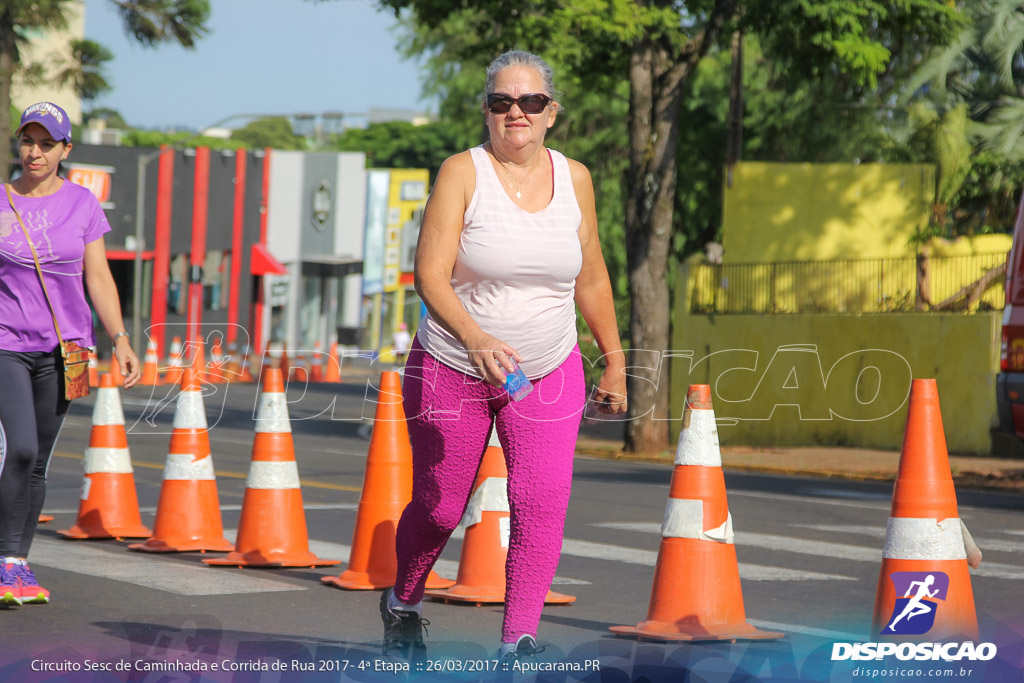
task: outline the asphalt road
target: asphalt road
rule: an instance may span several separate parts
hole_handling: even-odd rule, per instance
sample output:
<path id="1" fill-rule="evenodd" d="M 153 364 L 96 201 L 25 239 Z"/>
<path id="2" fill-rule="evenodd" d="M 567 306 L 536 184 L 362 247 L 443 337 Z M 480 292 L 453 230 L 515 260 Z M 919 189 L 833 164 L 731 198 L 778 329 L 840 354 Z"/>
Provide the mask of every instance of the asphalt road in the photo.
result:
<path id="1" fill-rule="evenodd" d="M 358 382 L 289 390 L 289 405 L 311 548 L 319 557 L 343 560 L 340 566 L 311 569 L 242 569 L 206 567 L 200 553 L 158 554 L 133 553 L 117 540 L 66 541 L 55 532 L 74 524 L 82 482 L 82 456 L 90 435 L 92 397 L 72 406 L 50 467 L 46 512 L 57 519 L 40 527 L 30 559 L 41 582 L 53 592 L 52 604 L 0 611 L 0 681 L 315 681 L 405 679 L 378 656 L 381 636 L 377 591 L 343 591 L 322 584 L 319 577 L 341 573 L 348 558 L 365 469 L 374 392 Z M 609 625 L 633 625 L 646 618 L 672 466 L 577 458 L 562 558 L 553 589 L 577 597 L 574 605 L 546 607 L 539 630 L 543 662 L 598 662 L 591 670 L 540 674 L 540 680 L 678 681 L 783 680 L 854 680 L 849 663 L 840 671 L 827 655 L 832 642 L 868 640 L 892 488 L 884 485 L 732 473 L 725 474 L 747 617 L 756 627 L 784 632 L 781 642 L 689 645 L 642 643 L 610 634 Z M 1024 629 L 1024 497 L 961 490 L 960 512 L 986 556 L 982 568 L 971 575 L 982 640 L 992 640 L 1019 659 Z M 256 386 L 212 387 L 205 403 L 224 525 L 229 539 L 237 527 L 251 454 Z M 491 680 L 495 673 L 484 671 L 497 650 L 501 608 L 427 602 L 429 658 L 439 666 L 464 670 L 420 673 L 431 680 Z M 143 522 L 152 525 L 174 411 L 173 392 L 137 388 L 122 395 Z M 436 568 L 440 575 L 455 578 L 461 544 L 458 531 Z M 1012 680 L 1019 660 L 1004 672 L 968 680 Z M 169 670 L 216 663 L 219 671 Z"/>

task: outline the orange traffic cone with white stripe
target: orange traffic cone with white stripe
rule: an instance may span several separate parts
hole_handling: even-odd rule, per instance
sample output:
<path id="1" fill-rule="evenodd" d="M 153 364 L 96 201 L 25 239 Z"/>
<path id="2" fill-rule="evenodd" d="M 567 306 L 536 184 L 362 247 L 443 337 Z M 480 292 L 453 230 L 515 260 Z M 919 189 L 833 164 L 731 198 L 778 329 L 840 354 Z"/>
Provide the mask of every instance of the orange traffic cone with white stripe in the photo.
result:
<path id="1" fill-rule="evenodd" d="M 657 561 L 647 619 L 634 626 L 615 626 L 610 629 L 613 633 L 647 640 L 684 641 L 759 639 L 777 639 L 784 636 L 780 633 L 757 630 L 746 619 L 735 549 L 732 518 L 728 508 L 716 422 L 708 385 L 690 385 L 662 529 L 662 539 Z"/>
<path id="2" fill-rule="evenodd" d="M 309 378 L 310 382 L 323 382 L 324 378 L 323 357 L 322 346 L 320 341 L 316 341 L 310 365 Z"/>
<path id="3" fill-rule="evenodd" d="M 144 360 L 143 372 L 138 384 L 148 386 L 154 386 L 162 384 L 159 377 L 159 358 L 157 349 L 156 340 L 151 338 L 147 345 L 147 349 Z"/>
<path id="4" fill-rule="evenodd" d="M 239 375 L 236 381 L 244 383 L 253 383 L 255 380 L 252 370 L 255 366 L 255 354 L 250 354 L 250 348 L 247 344 L 243 349 L 239 364 L 240 368 Z"/>
<path id="5" fill-rule="evenodd" d="M 241 369 L 242 365 L 238 353 L 238 347 L 236 342 L 230 342 L 227 346 L 227 352 L 223 360 L 221 367 L 221 373 L 225 382 L 228 383 L 237 382 L 241 374 Z"/>
<path id="6" fill-rule="evenodd" d="M 326 360 L 327 364 L 324 381 L 330 383 L 342 383 L 341 372 L 341 362 L 338 353 L 338 346 L 337 342 L 332 342 L 328 358 Z"/>
<path id="7" fill-rule="evenodd" d="M 323 582 L 351 590 L 371 590 L 394 586 L 397 574 L 397 559 L 395 547 L 396 529 L 402 513 L 412 496 L 412 456 L 402 399 L 400 378 L 398 372 L 390 371 L 381 373 L 379 394 L 349 561 L 348 570 L 335 577 L 321 577 Z M 443 588 L 454 585 L 454 581 L 441 578 L 431 571 L 426 584 L 428 588 Z"/>
<path id="8" fill-rule="evenodd" d="M 306 362 L 305 353 L 303 350 L 298 350 L 296 353 L 295 363 L 291 367 L 291 379 L 300 382 L 305 382 L 309 380 L 309 376 Z"/>
<path id="9" fill-rule="evenodd" d="M 98 369 L 98 360 L 95 347 L 89 347 L 88 357 L 89 359 L 88 369 L 89 375 L 89 384 L 90 388 L 98 388 L 100 380 Z"/>
<path id="10" fill-rule="evenodd" d="M 874 610 L 873 633 L 877 636 L 903 640 L 944 641 L 954 639 L 978 640 L 979 634 L 971 581 L 968 570 L 968 546 L 959 515 L 942 422 L 937 388 L 935 379 L 917 379 L 912 382 L 906 428 L 894 490 Z"/>
<path id="11" fill-rule="evenodd" d="M 219 337 L 214 340 L 211 350 L 211 361 L 207 370 L 207 374 L 206 381 L 215 384 L 225 383 L 226 381 L 224 370 L 225 357 L 220 339 Z"/>
<path id="12" fill-rule="evenodd" d="M 164 379 L 165 383 L 173 385 L 180 385 L 183 372 L 183 359 L 181 338 L 174 335 L 167 358 L 167 367 L 164 373 Z"/>
<path id="13" fill-rule="evenodd" d="M 200 385 L 192 368 L 187 366 L 184 371 L 175 411 L 170 442 L 156 514 L 152 538 L 141 544 L 129 545 L 130 549 L 150 552 L 229 551 L 234 547 L 224 537 L 212 455 L 210 449 L 205 408 Z"/>
<path id="14" fill-rule="evenodd" d="M 252 460 L 247 481 L 234 551 L 223 558 L 203 560 L 209 565 L 281 567 L 302 566 L 313 567 L 339 564 L 340 560 L 322 560 L 309 551 L 307 528 L 283 381 L 280 370 L 269 370 L 264 375 L 256 421 L 256 433 L 252 450 Z"/>
<path id="15" fill-rule="evenodd" d="M 426 596 L 448 602 L 459 602 L 479 605 L 505 602 L 506 582 L 505 570 L 509 543 L 509 505 L 507 493 L 507 471 L 504 454 L 495 432 L 492 432 L 491 440 L 485 452 L 476 476 L 473 493 L 464 513 L 461 523 L 465 530 L 456 584 L 448 588 L 425 591 Z M 575 601 L 576 597 L 549 591 L 545 599 L 545 604 L 568 604 Z"/>
<path id="16" fill-rule="evenodd" d="M 110 538 L 148 538 L 152 533 L 141 521 L 129 449 L 127 443 L 123 412 L 119 392 L 110 374 L 103 374 L 94 405 L 89 446 L 84 453 L 84 477 L 77 519 L 73 528 L 57 532 L 68 539 Z"/>

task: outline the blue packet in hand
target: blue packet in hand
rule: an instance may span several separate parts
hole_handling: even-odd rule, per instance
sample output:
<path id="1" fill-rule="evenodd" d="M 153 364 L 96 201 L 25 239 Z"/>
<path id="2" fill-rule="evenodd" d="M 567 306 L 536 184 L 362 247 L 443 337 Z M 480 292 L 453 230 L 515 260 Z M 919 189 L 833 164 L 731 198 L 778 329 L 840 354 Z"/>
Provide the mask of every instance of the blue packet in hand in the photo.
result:
<path id="1" fill-rule="evenodd" d="M 532 392 L 533 386 L 517 363 L 514 372 L 507 375 L 504 387 L 514 401 L 518 401 L 522 399 Z"/>

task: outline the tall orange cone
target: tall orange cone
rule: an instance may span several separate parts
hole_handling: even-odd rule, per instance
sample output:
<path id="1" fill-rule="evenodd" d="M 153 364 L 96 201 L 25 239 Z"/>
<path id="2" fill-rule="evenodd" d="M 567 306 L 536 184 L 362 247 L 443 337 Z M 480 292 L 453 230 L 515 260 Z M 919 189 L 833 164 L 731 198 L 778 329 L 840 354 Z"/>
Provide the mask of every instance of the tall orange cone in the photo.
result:
<path id="1" fill-rule="evenodd" d="M 156 340 L 151 338 L 148 343 L 144 361 L 143 372 L 138 384 L 148 386 L 154 386 L 162 384 L 159 377 L 159 358 L 157 348 Z"/>
<path id="2" fill-rule="evenodd" d="M 68 539 L 108 538 L 148 538 L 152 533 L 141 521 L 132 466 L 127 441 L 120 394 L 110 374 L 103 374 L 94 405 L 89 446 L 84 453 L 84 477 L 76 525 L 69 529 L 57 532 Z"/>
<path id="3" fill-rule="evenodd" d="M 236 342 L 230 342 L 227 347 L 227 353 L 223 360 L 221 371 L 224 381 L 228 383 L 239 381 L 242 365 L 238 352 L 238 347 Z"/>
<path id="4" fill-rule="evenodd" d="M 176 406 L 171 437 L 156 514 L 153 536 L 146 543 L 130 545 L 129 549 L 153 552 L 218 551 L 230 551 L 234 546 L 224 538 L 213 463 L 209 442 L 204 402 L 199 383 L 192 368 L 187 366 L 184 371 Z"/>
<path id="5" fill-rule="evenodd" d="M 352 545 L 347 571 L 336 577 L 321 577 L 323 582 L 350 590 L 371 590 L 394 586 L 397 574 L 397 560 L 395 546 L 397 524 L 412 495 L 412 456 L 402 399 L 400 378 L 398 372 L 390 371 L 381 373 L 379 395 Z M 427 588 L 443 588 L 454 585 L 454 581 L 443 579 L 431 572 L 427 581 Z"/>
<path id="6" fill-rule="evenodd" d="M 279 367 L 285 380 L 288 381 L 290 377 L 291 368 L 287 348 L 287 342 L 283 342 L 281 345 L 281 351 L 279 357 Z"/>
<path id="7" fill-rule="evenodd" d="M 88 369 L 89 375 L 89 384 L 90 388 L 99 388 L 99 383 L 98 360 L 95 347 L 89 347 L 88 357 L 89 359 Z"/>
<path id="8" fill-rule="evenodd" d="M 746 621 L 734 541 L 732 518 L 728 508 L 716 423 L 708 385 L 690 385 L 662 529 L 662 539 L 657 561 L 647 619 L 634 627 L 616 626 L 609 629 L 614 633 L 648 640 L 683 641 L 757 639 L 775 639 L 783 637 L 781 633 L 760 631 Z"/>
<path id="9" fill-rule="evenodd" d="M 324 381 L 331 383 L 338 383 L 342 382 L 341 373 L 341 362 L 338 353 L 338 346 L 337 342 L 332 342 L 329 355 L 327 359 L 327 364 Z"/>
<path id="10" fill-rule="evenodd" d="M 304 350 L 297 350 L 295 362 L 290 369 L 292 379 L 299 382 L 305 382 L 309 380 L 309 377 Z"/>
<path id="11" fill-rule="evenodd" d="M 178 336 L 173 337 L 167 360 L 167 368 L 164 374 L 164 379 L 165 383 L 173 385 L 179 385 L 183 374 L 182 363 L 183 358 L 181 338 Z"/>
<path id="12" fill-rule="evenodd" d="M 203 560 L 210 565 L 279 567 L 292 566 L 306 566 L 310 567 L 339 564 L 341 560 L 324 560 L 309 551 L 307 527 L 284 387 L 280 370 L 268 370 L 263 377 L 263 386 L 256 418 L 256 433 L 252 450 L 252 460 L 243 501 L 235 549 L 224 558 Z"/>
<path id="13" fill-rule="evenodd" d="M 940 641 L 954 639 L 978 640 L 979 634 L 963 527 L 959 516 L 942 423 L 937 387 L 934 379 L 915 379 L 912 383 L 906 428 L 894 490 L 874 610 L 873 632 L 875 636 L 909 640 Z"/>
<path id="14" fill-rule="evenodd" d="M 253 383 L 255 380 L 252 370 L 255 366 L 255 354 L 250 353 L 250 348 L 247 344 L 243 349 L 239 363 L 240 367 L 239 375 L 236 381 L 246 383 Z"/>
<path id="15" fill-rule="evenodd" d="M 505 602 L 506 582 L 505 570 L 509 541 L 509 505 L 507 493 L 507 471 L 503 451 L 494 431 L 477 472 L 473 493 L 460 523 L 466 528 L 461 552 L 458 574 L 455 585 L 445 589 L 427 590 L 425 595 L 448 602 L 460 602 L 478 605 Z M 568 604 L 575 601 L 576 597 L 549 591 L 545 599 L 546 604 Z"/>
<path id="16" fill-rule="evenodd" d="M 310 365 L 309 378 L 310 382 L 324 382 L 323 359 L 322 345 L 320 341 L 316 341 L 314 350 Z"/>

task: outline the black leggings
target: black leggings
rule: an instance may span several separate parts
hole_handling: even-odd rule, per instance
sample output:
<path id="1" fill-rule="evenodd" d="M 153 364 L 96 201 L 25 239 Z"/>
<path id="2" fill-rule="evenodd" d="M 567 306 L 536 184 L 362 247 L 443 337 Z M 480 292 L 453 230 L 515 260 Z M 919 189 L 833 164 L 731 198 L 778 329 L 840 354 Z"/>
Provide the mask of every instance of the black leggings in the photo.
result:
<path id="1" fill-rule="evenodd" d="M 15 556 L 26 557 L 32 542 L 45 496 L 45 485 L 49 460 L 69 405 L 64 396 L 62 361 L 58 352 L 16 352 L 0 350 L 0 556 Z"/>

